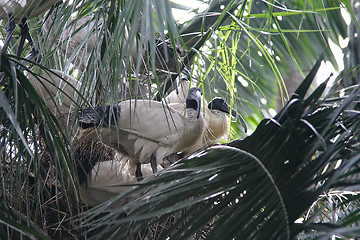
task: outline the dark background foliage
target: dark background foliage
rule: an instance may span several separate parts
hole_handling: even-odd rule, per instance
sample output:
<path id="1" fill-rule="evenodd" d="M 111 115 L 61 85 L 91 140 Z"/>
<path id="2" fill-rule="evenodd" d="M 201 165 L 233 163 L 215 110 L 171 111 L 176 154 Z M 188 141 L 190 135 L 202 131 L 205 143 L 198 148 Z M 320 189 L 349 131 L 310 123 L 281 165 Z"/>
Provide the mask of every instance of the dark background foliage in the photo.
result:
<path id="1" fill-rule="evenodd" d="M 36 46 L 41 50 L 42 61 L 31 66 L 23 59 L 30 50 L 28 43 L 20 59 L 14 56 L 20 31 L 17 27 L 7 55 L 1 55 L 0 118 L 0 186 L 0 238 L 77 239 L 85 238 L 182 239 L 233 239 L 305 239 L 354 238 L 360 235 L 358 228 L 359 220 L 358 180 L 359 176 L 359 80 L 358 1 L 352 1 L 203 1 L 204 10 L 166 1 L 76 1 L 65 1 L 44 15 L 28 20 Z M 119 100 L 119 87 L 131 77 L 152 87 L 150 98 L 161 98 L 169 91 L 176 76 L 156 72 L 150 60 L 146 63 L 153 75 L 141 79 L 136 73 L 140 70 L 140 52 L 130 58 L 132 43 L 148 41 L 144 48 L 149 53 L 154 51 L 155 38 L 166 39 L 185 50 L 184 63 L 191 71 L 192 81 L 202 88 L 207 101 L 216 96 L 224 97 L 244 117 L 251 131 L 246 135 L 239 123 L 233 122 L 229 135 L 222 140 L 222 145 L 209 148 L 173 165 L 167 169 L 131 188 L 108 203 L 89 209 L 80 202 L 78 175 L 76 169 L 78 159 L 71 146 L 78 127 L 74 118 L 55 116 L 37 93 L 28 78 L 48 69 L 56 69 L 69 73 L 82 83 L 75 110 L 101 104 L 110 104 Z M 313 80 L 318 67 L 330 61 L 341 74 L 328 79 Z M 173 16 L 171 8 L 184 10 L 183 15 L 196 14 L 192 20 L 182 22 Z M 343 51 L 344 70 L 338 66 L 339 57 L 333 54 L 332 42 Z M 81 28 L 87 33 L 76 46 L 71 43 Z M 2 20 L 0 29 L 1 35 L 5 37 L 7 20 Z M 68 119 L 70 127 L 63 127 Z M 343 17 L 345 11 L 350 21 Z"/>

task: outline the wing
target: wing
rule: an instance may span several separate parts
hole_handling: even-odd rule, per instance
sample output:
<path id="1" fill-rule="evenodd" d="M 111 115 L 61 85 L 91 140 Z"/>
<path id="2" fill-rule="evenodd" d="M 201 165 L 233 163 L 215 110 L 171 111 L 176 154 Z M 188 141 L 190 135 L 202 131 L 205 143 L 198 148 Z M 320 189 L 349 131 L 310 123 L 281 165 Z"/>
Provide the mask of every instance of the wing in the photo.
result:
<path id="1" fill-rule="evenodd" d="M 129 100 L 119 103 L 121 111 L 116 127 L 122 130 L 153 141 L 160 142 L 165 141 L 171 136 L 180 134 L 187 120 L 181 113 L 170 107 L 162 104 L 161 102 L 145 100 Z"/>
<path id="2" fill-rule="evenodd" d="M 81 82 L 77 80 L 71 76 L 63 72 L 58 70 L 53 69 L 50 71 L 42 71 L 41 75 L 36 76 L 32 74 L 28 74 L 29 79 L 32 84 L 35 88 L 37 92 L 43 99 L 47 106 L 52 110 L 55 115 L 58 109 L 60 113 L 64 113 L 69 112 L 70 109 L 74 107 L 76 102 L 78 98 L 78 92 L 81 88 Z"/>
<path id="3" fill-rule="evenodd" d="M 173 145 L 181 135 L 183 130 L 186 126 L 188 120 L 183 114 L 183 112 L 176 111 L 176 110 L 157 101 L 143 100 L 127 100 L 119 103 L 118 106 L 112 107 L 111 106 L 90 108 L 84 110 L 78 113 L 77 120 L 82 128 L 97 127 L 101 127 L 103 133 L 107 132 L 108 137 L 102 137 L 103 141 L 108 142 L 108 138 L 125 140 L 130 134 L 150 141 L 165 145 Z"/>

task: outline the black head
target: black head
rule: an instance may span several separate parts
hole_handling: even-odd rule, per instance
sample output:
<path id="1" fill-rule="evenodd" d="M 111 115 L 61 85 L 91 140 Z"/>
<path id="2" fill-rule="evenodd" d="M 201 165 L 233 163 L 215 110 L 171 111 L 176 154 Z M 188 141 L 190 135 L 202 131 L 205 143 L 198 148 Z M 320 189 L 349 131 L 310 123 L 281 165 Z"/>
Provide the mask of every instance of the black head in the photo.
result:
<path id="1" fill-rule="evenodd" d="M 230 106 L 228 104 L 224 99 L 217 97 L 210 101 L 209 105 L 208 103 L 208 108 L 211 110 L 217 110 L 223 112 L 227 114 L 230 114 Z M 245 122 L 241 115 L 237 113 L 234 109 L 232 109 L 231 114 L 234 117 L 240 120 L 240 121 L 244 128 L 244 131 L 247 132 L 247 127 Z"/>
<path id="2" fill-rule="evenodd" d="M 186 108 L 191 108 L 197 110 L 197 118 L 199 118 L 201 109 L 202 96 L 202 92 L 199 88 L 195 88 L 195 87 L 190 89 L 186 99 Z"/>
<path id="3" fill-rule="evenodd" d="M 230 107 L 224 99 L 217 97 L 210 101 L 209 105 L 208 103 L 208 108 L 211 110 L 218 110 L 225 113 L 229 114 L 230 112 Z M 232 113 L 232 115 L 235 117 L 237 117 L 237 115 L 234 116 Z M 235 110 L 233 110 L 235 113 L 236 114 Z"/>

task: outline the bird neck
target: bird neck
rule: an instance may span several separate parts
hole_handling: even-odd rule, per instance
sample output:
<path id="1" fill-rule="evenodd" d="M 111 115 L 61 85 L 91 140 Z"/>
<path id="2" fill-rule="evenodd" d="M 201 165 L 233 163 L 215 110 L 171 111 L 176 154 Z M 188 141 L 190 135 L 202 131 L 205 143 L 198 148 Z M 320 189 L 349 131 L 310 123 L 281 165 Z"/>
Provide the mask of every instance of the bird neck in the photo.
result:
<path id="1" fill-rule="evenodd" d="M 197 116 L 197 111 L 195 109 L 191 108 L 187 108 L 186 111 L 187 117 L 190 123 L 191 122 L 192 122 L 198 119 Z M 202 117 L 200 114 L 199 119 L 203 118 Z"/>
<path id="2" fill-rule="evenodd" d="M 228 133 L 229 129 L 229 118 L 224 114 L 214 114 L 214 117 L 210 118 L 208 130 L 207 135 L 208 140 L 212 141 L 216 141 Z"/>

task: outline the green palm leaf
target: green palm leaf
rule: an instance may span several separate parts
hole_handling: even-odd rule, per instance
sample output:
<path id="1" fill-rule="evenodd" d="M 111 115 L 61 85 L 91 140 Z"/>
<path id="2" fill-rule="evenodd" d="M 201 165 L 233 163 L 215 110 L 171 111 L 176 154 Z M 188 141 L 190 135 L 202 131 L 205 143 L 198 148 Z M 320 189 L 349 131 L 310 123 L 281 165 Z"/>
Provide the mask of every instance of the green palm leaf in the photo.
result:
<path id="1" fill-rule="evenodd" d="M 0 157 L 0 202 L 2 217 L 0 227 L 1 238 L 80 238 L 84 235 L 93 238 L 170 238 L 258 239 L 321 238 L 358 236 L 359 214 L 358 180 L 359 136 L 358 76 L 359 64 L 357 54 L 353 49 L 357 46 L 358 12 L 349 1 L 294 1 L 287 3 L 260 1 L 210 1 L 206 11 L 190 10 L 197 15 L 194 20 L 180 24 L 176 23 L 171 11 L 172 4 L 167 1 L 88 1 L 76 0 L 57 5 L 45 15 L 28 21 L 35 44 L 41 51 L 44 60 L 29 67 L 28 62 L 12 55 L 16 52 L 20 31 L 17 27 L 7 55 L 1 55 L 0 92 Z M 82 83 L 82 87 L 77 93 L 80 99 L 73 99 L 77 108 L 116 103 L 120 95 L 120 85 L 133 78 L 152 87 L 149 98 L 161 98 L 171 86 L 176 75 L 155 73 L 154 61 L 155 38 L 166 39 L 188 50 L 184 62 L 192 71 L 192 78 L 202 87 L 206 100 L 218 96 L 225 97 L 246 119 L 253 133 L 245 139 L 239 123 L 233 123 L 228 139 L 238 139 L 229 144 L 210 148 L 174 165 L 121 194 L 112 201 L 88 211 L 79 200 L 78 159 L 72 145 L 77 127 L 74 119 L 64 128 L 65 121 L 53 115 L 28 79 L 30 75 L 39 76 L 40 72 L 55 69 L 69 73 Z M 345 57 L 345 70 L 330 88 L 325 85 L 332 83 L 331 79 L 320 85 L 311 95 L 306 95 L 320 61 L 297 90 L 288 90 L 296 93 L 275 117 L 273 113 L 279 99 L 278 88 L 282 89 L 281 101 L 288 97 L 284 87 L 297 71 L 304 75 L 321 54 L 335 65 L 336 61 L 328 45 L 329 39 L 340 46 L 339 37 L 350 39 L 348 47 L 343 49 Z M 130 57 L 134 42 L 147 53 L 146 65 L 153 74 L 142 80 L 136 73 L 139 69 L 141 51 Z M 340 13 L 343 5 L 353 20 L 348 27 Z M 71 41 L 81 30 L 86 33 L 76 46 Z M 1 21 L 0 34 L 6 35 L 6 21 Z M 25 44 L 25 49 L 21 57 L 25 57 L 30 50 L 29 44 Z M 66 96 L 66 92 L 59 88 L 60 95 Z M 81 213 L 79 221 L 71 221 Z"/>
<path id="2" fill-rule="evenodd" d="M 168 218 L 172 218 L 172 224 L 154 238 L 159 239 L 173 238 L 177 239 L 194 237 L 203 228 L 207 239 L 231 239 L 235 237 L 241 239 L 292 239 L 300 233 L 311 230 L 320 235 L 330 237 L 333 233 L 344 237 L 358 232 L 335 224 L 329 228 L 327 223 L 319 223 L 315 226 L 312 218 L 300 224 L 295 222 L 308 210 L 321 194 L 329 190 L 342 189 L 340 183 L 355 173 L 351 173 L 360 159 L 360 154 L 355 150 L 359 147 L 350 141 L 358 131 L 360 115 L 353 109 L 360 90 L 359 86 L 355 86 L 344 98 L 340 105 L 332 105 L 330 96 L 319 99 L 325 87 L 321 86 L 308 98 L 304 97 L 319 66 L 320 59 L 291 100 L 274 119 L 264 119 L 252 135 L 242 140 L 235 140 L 227 146 L 212 147 L 177 163 L 110 201 L 83 214 L 83 223 L 96 233 L 93 238 L 113 238 L 129 236 L 135 237 L 138 233 L 149 234 L 152 225 L 160 227 Z M 353 149 L 353 153 L 343 158 L 345 149 Z M 341 159 L 342 163 L 335 169 L 334 165 Z M 348 182 L 349 186 L 357 186 L 355 182 Z"/>

